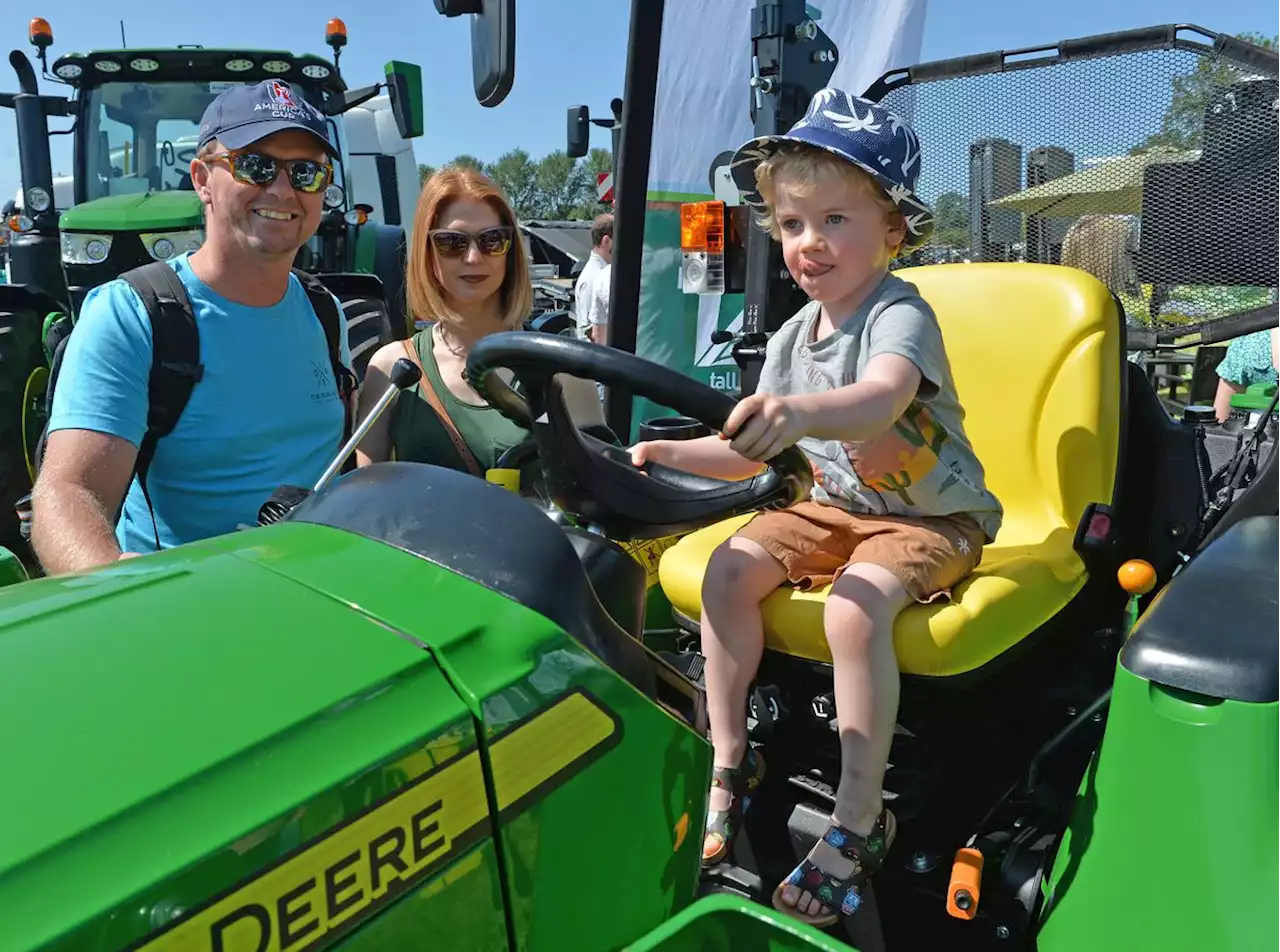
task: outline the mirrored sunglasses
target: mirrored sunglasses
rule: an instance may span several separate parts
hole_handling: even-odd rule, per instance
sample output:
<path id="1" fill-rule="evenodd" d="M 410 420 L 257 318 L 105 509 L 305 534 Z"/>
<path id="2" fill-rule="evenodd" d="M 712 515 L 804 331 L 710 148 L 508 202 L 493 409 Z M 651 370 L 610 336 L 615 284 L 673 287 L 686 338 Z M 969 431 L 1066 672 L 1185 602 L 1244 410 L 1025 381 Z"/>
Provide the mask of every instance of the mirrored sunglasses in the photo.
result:
<path id="1" fill-rule="evenodd" d="M 235 153 L 223 152 L 209 156 L 210 159 L 221 159 L 227 163 L 234 178 L 243 183 L 263 187 L 271 185 L 283 169 L 286 173 L 291 187 L 300 192 L 312 194 L 325 190 L 332 180 L 333 168 L 329 163 L 305 159 L 284 160 L 258 153 L 246 152 Z"/>
<path id="2" fill-rule="evenodd" d="M 500 256 L 506 254 L 510 248 L 514 229 L 509 226 L 497 226 L 476 232 L 442 229 L 432 230 L 429 235 L 436 252 L 445 257 L 454 258 L 465 255 L 473 242 L 482 254 L 489 256 Z"/>

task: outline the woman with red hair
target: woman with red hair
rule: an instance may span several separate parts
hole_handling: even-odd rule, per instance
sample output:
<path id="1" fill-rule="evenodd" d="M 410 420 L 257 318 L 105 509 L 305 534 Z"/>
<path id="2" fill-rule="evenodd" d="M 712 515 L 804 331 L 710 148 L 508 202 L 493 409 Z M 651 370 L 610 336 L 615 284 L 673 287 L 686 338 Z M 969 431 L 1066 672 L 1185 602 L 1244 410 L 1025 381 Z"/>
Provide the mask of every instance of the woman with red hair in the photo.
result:
<path id="1" fill-rule="evenodd" d="M 472 346 L 489 334 L 522 329 L 534 301 L 528 258 L 511 208 L 492 179 L 470 168 L 445 167 L 431 176 L 421 190 L 407 265 L 407 299 L 413 317 L 428 324 L 408 340 L 395 341 L 379 349 L 370 360 L 360 393 L 358 416 L 362 420 L 388 386 L 391 366 L 405 356 L 419 364 L 423 376 L 414 388 L 399 395 L 356 449 L 359 466 L 390 459 L 416 461 L 466 471 L 482 477 L 507 449 L 528 439 L 528 432 L 485 403 L 462 376 Z M 578 426 L 604 422 L 595 388 L 590 381 L 562 377 L 566 401 Z"/>

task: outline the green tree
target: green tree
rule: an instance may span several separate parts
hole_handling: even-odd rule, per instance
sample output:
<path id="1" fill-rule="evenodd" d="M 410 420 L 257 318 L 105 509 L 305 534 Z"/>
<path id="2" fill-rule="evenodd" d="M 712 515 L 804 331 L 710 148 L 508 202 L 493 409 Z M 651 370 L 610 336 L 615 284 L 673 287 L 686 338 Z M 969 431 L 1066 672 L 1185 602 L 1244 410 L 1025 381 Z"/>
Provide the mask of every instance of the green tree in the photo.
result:
<path id="1" fill-rule="evenodd" d="M 588 167 L 593 177 L 599 173 L 612 171 L 613 159 L 611 151 L 600 147 L 596 147 L 591 149 L 586 159 Z"/>
<path id="2" fill-rule="evenodd" d="M 1130 150 L 1131 154 L 1160 150 L 1179 151 L 1199 148 L 1202 133 L 1204 108 L 1216 88 L 1242 79 L 1248 71 L 1215 56 L 1201 56 L 1194 71 L 1174 78 L 1172 82 L 1172 98 L 1161 123 L 1161 129 Z M 1238 33 L 1237 38 L 1273 50 L 1277 48 L 1280 37 L 1268 38 L 1257 32 Z"/>
<path id="3" fill-rule="evenodd" d="M 461 154 L 456 157 L 447 164 L 447 166 L 473 169 L 477 171 L 486 172 L 486 165 L 474 156 L 469 154 Z"/>
<path id="4" fill-rule="evenodd" d="M 589 219 L 611 207 L 596 201 L 596 173 L 611 171 L 612 157 L 610 150 L 594 148 L 584 160 L 571 159 L 562 149 L 552 152 L 535 161 L 525 150 L 517 148 L 507 152 L 493 163 L 484 163 L 471 154 L 459 155 L 440 168 L 455 167 L 471 168 L 489 175 L 503 192 L 520 218 L 569 219 Z M 438 169 L 434 165 L 418 164 L 420 182 L 424 182 Z"/>
<path id="5" fill-rule="evenodd" d="M 952 191 L 941 194 L 935 203 L 935 232 L 932 240 L 935 245 L 957 248 L 967 248 L 969 241 L 968 227 L 969 223 L 968 197 L 960 193 Z"/>
<path id="6" fill-rule="evenodd" d="M 509 151 L 484 169 L 504 193 L 519 218 L 525 219 L 538 217 L 542 198 L 537 180 L 538 168 L 525 150 L 517 148 Z"/>
<path id="7" fill-rule="evenodd" d="M 557 150 L 543 157 L 537 164 L 535 175 L 535 184 L 537 192 L 536 206 L 538 217 L 560 221 L 594 195 L 594 178 L 588 166 L 570 158 L 564 150 Z"/>

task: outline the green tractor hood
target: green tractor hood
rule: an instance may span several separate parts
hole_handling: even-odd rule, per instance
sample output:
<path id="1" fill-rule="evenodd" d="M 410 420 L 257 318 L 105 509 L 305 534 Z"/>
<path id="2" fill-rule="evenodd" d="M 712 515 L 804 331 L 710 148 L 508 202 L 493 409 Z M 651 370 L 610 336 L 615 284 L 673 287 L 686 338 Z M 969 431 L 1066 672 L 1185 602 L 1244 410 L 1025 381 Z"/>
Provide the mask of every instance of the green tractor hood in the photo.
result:
<path id="1" fill-rule="evenodd" d="M 135 952 L 250 951 L 321 947 L 349 937 L 349 949 L 451 947 L 482 950 L 576 948 L 587 935 L 600 948 L 625 948 L 695 896 L 702 838 L 690 834 L 705 811 L 711 748 L 689 726 L 695 694 L 670 680 L 666 706 L 618 672 L 649 655 L 602 612 L 577 552 L 561 528 L 516 495 L 462 473 L 411 464 L 387 464 L 346 474 L 297 518 L 110 565 L 84 575 L 44 578 L 7 588 L 0 598 L 0 708 L 7 780 L 0 793 L 0 949 L 131 949 Z M 574 888 L 604 839 L 628 859 L 610 874 L 625 905 L 583 903 Z M 619 788 L 642 808 L 618 810 Z"/>
<path id="2" fill-rule="evenodd" d="M 429 650 L 346 602 L 288 577 L 290 561 L 271 540 L 284 537 L 313 564 L 335 554 L 382 566 L 385 593 L 407 579 L 439 576 L 439 587 L 460 600 L 457 612 L 436 612 L 432 625 L 444 640 L 465 636 L 499 597 L 446 571 L 376 543 L 317 527 L 284 526 L 244 533 L 82 576 L 40 579 L 7 590 L 0 613 L 0 665 L 7 688 L 0 693 L 7 780 L 0 793 L 0 948 L 118 948 L 149 933 L 362 810 L 442 758 L 459 757 L 476 746 L 472 717 Z M 448 771 L 450 783 L 473 790 L 474 826 L 488 819 L 482 776 L 474 753 L 466 771 Z M 56 893 L 75 902 L 46 903 Z"/>
<path id="3" fill-rule="evenodd" d="M 124 232 L 159 231 L 197 228 L 202 225 L 202 205 L 196 192 L 182 190 L 168 190 L 111 196 L 87 202 L 69 209 L 60 216 L 60 227 L 62 231 L 103 233 Z"/>

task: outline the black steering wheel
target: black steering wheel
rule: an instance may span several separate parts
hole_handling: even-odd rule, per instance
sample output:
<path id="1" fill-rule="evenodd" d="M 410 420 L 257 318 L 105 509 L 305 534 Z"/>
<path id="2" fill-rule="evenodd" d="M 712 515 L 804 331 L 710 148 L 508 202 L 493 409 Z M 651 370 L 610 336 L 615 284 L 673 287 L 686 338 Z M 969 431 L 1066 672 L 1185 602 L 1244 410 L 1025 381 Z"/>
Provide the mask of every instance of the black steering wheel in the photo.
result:
<path id="1" fill-rule="evenodd" d="M 596 526 L 614 540 L 656 538 L 689 532 L 721 520 L 752 511 L 786 507 L 806 497 L 812 486 L 812 470 L 802 451 L 794 445 L 768 461 L 766 471 L 743 481 L 727 481 L 699 476 L 656 464 L 634 467 L 627 450 L 580 431 L 570 419 L 556 375 L 563 374 L 618 386 L 721 431 L 737 401 L 674 370 L 615 349 L 556 335 L 506 332 L 486 336 L 471 351 L 466 362 L 466 376 L 479 395 L 513 422 L 532 430 L 548 496 L 564 512 Z M 526 396 L 518 392 L 497 373 L 505 367 Z"/>

